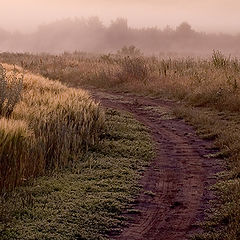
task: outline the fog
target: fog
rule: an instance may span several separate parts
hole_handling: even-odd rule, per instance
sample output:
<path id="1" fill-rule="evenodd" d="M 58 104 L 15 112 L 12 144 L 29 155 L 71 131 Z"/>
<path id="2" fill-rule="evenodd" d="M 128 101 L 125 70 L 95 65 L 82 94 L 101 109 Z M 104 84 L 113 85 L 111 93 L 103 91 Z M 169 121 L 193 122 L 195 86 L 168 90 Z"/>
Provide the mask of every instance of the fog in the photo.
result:
<path id="1" fill-rule="evenodd" d="M 0 0 L 1 5 L 0 20 L 0 51 L 12 51 L 49 52 L 56 53 L 64 51 L 96 51 L 100 52 L 113 51 L 125 45 L 135 45 L 142 48 L 149 53 L 154 53 L 165 51 L 208 52 L 217 47 L 221 50 L 228 52 L 238 52 L 240 47 L 239 41 L 240 37 L 239 17 L 240 1 L 236 0 L 129 0 L 7 0 Z M 184 33 L 179 41 L 179 35 L 182 35 L 177 30 L 183 21 L 190 24 L 188 34 Z M 126 19 L 126 20 L 118 22 L 117 18 Z M 183 45 L 187 39 L 188 46 Z M 99 18 L 92 18 L 97 15 Z"/>
<path id="2" fill-rule="evenodd" d="M 12 31 L 33 31 L 38 25 L 51 22 L 60 19 L 70 17 L 82 17 L 99 16 L 105 24 L 110 23 L 111 20 L 120 17 L 127 18 L 131 27 L 156 26 L 162 28 L 168 25 L 175 27 L 180 23 L 184 21 L 190 22 L 194 28 L 199 31 L 232 33 L 236 33 L 240 32 L 239 25 L 239 20 L 240 0 L 149 0 L 6 0 L 0 0 L 1 4 L 0 27 Z"/>

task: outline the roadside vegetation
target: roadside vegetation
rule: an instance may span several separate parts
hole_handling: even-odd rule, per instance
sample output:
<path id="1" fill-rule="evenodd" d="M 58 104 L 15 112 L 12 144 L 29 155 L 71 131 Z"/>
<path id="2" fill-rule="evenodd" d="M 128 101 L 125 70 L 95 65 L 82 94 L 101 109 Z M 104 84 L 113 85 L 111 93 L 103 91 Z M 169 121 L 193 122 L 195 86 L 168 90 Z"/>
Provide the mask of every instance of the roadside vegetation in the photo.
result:
<path id="1" fill-rule="evenodd" d="M 0 188 L 1 192 L 11 190 L 18 185 L 32 178 L 43 174 L 49 171 L 60 169 L 75 163 L 76 158 L 81 154 L 85 153 L 86 149 L 97 141 L 104 123 L 104 113 L 85 91 L 67 88 L 58 82 L 48 80 L 42 77 L 27 73 L 23 76 L 20 69 L 17 69 L 9 65 L 0 66 L 0 132 L 1 136 L 0 165 Z"/>
<path id="2" fill-rule="evenodd" d="M 134 200 L 140 189 L 138 185 L 141 173 L 153 157 L 152 145 L 148 130 L 141 124 L 135 120 L 131 115 L 108 109 L 106 112 L 106 122 L 98 143 L 90 147 L 88 152 L 83 157 L 79 156 L 75 165 L 60 171 L 55 171 L 53 174 L 37 178 L 18 188 L 14 191 L 5 194 L 0 203 L 0 239 L 5 240 L 13 240 L 54 239 L 58 240 L 75 239 L 86 239 L 90 240 L 103 239 L 107 239 L 110 232 L 117 232 L 125 223 L 126 219 L 121 214 Z"/>
<path id="3" fill-rule="evenodd" d="M 49 78 L 59 80 L 71 86 L 82 86 L 102 88 L 113 91 L 133 92 L 139 94 L 173 99 L 181 102 L 183 107 L 178 107 L 175 111 L 178 116 L 182 117 L 195 126 L 203 137 L 213 140 L 220 151 L 215 157 L 224 158 L 226 162 L 226 171 L 219 176 L 219 181 L 214 188 L 218 190 L 218 201 L 213 203 L 209 218 L 204 226 L 205 232 L 194 239 L 215 240 L 236 240 L 240 238 L 240 141 L 240 120 L 239 116 L 240 110 L 240 63 L 239 59 L 224 56 L 219 51 L 214 51 L 212 55 L 205 59 L 191 58 L 169 58 L 145 57 L 139 50 L 132 47 L 125 47 L 116 54 L 102 55 L 92 55 L 76 52 L 72 54 L 65 53 L 58 56 L 47 55 L 15 54 L 1 53 L 0 61 L 20 65 L 29 70 Z"/>
<path id="4" fill-rule="evenodd" d="M 0 66 L 1 102 L 0 131 L 1 143 L 0 166 L 0 240 L 61 239 L 107 239 L 110 232 L 117 232 L 125 223 L 126 219 L 121 214 L 134 200 L 140 189 L 138 185 L 141 174 L 153 157 L 152 143 L 147 129 L 129 114 L 122 113 L 109 109 L 105 111 L 98 104 L 94 102 L 86 91 L 78 89 L 69 88 L 56 81 L 49 80 L 41 76 L 26 72 L 22 75 L 23 69 L 4 64 Z"/>
<path id="5" fill-rule="evenodd" d="M 211 209 L 207 210 L 207 217 L 205 222 L 200 224 L 204 231 L 203 233 L 195 236 L 192 240 L 238 240 L 240 236 L 240 173 L 239 175 L 240 163 L 239 159 L 240 155 L 240 121 L 238 112 L 220 111 L 214 110 L 207 108 L 193 108 L 187 105 L 176 108 L 174 111 L 176 116 L 184 119 L 189 123 L 195 126 L 199 135 L 206 140 L 214 140 L 215 146 L 220 151 L 215 154 L 206 156 L 210 162 L 212 157 L 213 158 L 225 159 L 226 165 L 224 171 L 218 174 L 218 182 L 211 189 L 215 191 L 216 197 L 211 203 Z"/>

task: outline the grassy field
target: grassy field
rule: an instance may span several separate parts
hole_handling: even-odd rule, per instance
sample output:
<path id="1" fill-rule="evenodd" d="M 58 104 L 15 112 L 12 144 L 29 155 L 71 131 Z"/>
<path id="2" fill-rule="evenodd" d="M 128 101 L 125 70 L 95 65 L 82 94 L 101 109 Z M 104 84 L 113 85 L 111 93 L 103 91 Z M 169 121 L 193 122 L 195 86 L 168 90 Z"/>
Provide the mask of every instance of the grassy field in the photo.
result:
<path id="1" fill-rule="evenodd" d="M 216 145 L 220 150 L 218 157 L 226 159 L 226 169 L 215 188 L 218 189 L 219 197 L 217 202 L 213 203 L 213 207 L 209 215 L 209 221 L 206 222 L 204 235 L 196 236 L 196 239 L 219 240 L 236 240 L 240 238 L 240 202 L 239 198 L 240 186 L 240 120 L 239 116 L 240 108 L 240 60 L 224 56 L 219 51 L 214 51 L 212 55 L 205 59 L 195 59 L 191 58 L 171 59 L 170 58 L 160 59 L 153 57 L 136 56 L 136 54 L 130 55 L 90 55 L 82 53 L 64 54 L 60 56 L 21 54 L 0 54 L 0 61 L 21 65 L 25 68 L 34 72 L 53 79 L 57 79 L 71 86 L 92 86 L 105 89 L 121 91 L 164 98 L 170 98 L 181 102 L 183 107 L 178 107 L 175 111 L 178 116 L 182 117 L 195 126 L 203 137 L 214 140 Z"/>

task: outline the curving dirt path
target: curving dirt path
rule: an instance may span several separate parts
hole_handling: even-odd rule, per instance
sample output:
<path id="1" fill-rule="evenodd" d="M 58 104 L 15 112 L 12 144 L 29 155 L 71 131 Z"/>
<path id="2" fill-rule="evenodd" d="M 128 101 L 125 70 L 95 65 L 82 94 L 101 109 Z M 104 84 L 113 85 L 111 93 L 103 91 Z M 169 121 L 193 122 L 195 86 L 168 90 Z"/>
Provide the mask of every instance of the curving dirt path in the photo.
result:
<path id="1" fill-rule="evenodd" d="M 128 95 L 112 94 L 94 91 L 93 95 L 104 106 L 124 110 L 133 113 L 137 119 L 145 124 L 150 130 L 156 145 L 156 157 L 143 174 L 141 182 L 142 190 L 136 201 L 132 207 L 135 213 L 124 213 L 129 219 L 128 225 L 119 233 L 111 233 L 110 239 L 143 240 L 183 240 L 188 239 L 190 234 L 199 230 L 196 223 L 204 218 L 204 212 L 208 207 L 208 201 L 213 198 L 213 194 L 207 189 L 216 181 L 215 174 L 221 170 L 221 164 L 219 160 L 206 157 L 211 154 L 217 151 L 213 149 L 210 142 L 202 140 L 195 134 L 194 129 L 182 120 L 174 118 L 171 112 L 173 102 L 166 101 Z"/>

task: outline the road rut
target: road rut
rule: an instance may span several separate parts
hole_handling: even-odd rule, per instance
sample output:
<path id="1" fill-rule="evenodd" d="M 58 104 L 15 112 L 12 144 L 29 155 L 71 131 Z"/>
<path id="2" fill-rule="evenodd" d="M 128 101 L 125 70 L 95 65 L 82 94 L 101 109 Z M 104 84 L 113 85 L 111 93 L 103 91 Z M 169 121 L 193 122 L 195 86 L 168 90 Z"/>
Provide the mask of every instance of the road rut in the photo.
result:
<path id="1" fill-rule="evenodd" d="M 208 188 L 217 181 L 215 174 L 221 170 L 222 163 L 217 159 L 207 157 L 216 152 L 211 142 L 200 139 L 196 134 L 193 128 L 180 119 L 176 119 L 171 112 L 175 103 L 168 101 L 143 97 L 139 97 L 130 95 L 112 94 L 94 91 L 92 95 L 104 106 L 118 109 L 130 112 L 134 114 L 135 118 L 145 124 L 149 129 L 155 144 L 156 152 L 156 156 L 144 173 L 141 180 L 142 189 L 132 208 L 136 210 L 134 214 L 125 213 L 129 220 L 127 226 L 119 233 L 111 233 L 110 239 L 137 240 L 182 240 L 189 239 L 189 235 L 199 230 L 196 223 L 204 219 L 204 212 L 209 206 L 209 200 L 213 199 L 213 194 Z"/>

